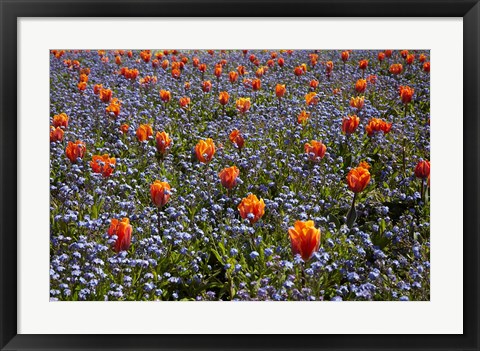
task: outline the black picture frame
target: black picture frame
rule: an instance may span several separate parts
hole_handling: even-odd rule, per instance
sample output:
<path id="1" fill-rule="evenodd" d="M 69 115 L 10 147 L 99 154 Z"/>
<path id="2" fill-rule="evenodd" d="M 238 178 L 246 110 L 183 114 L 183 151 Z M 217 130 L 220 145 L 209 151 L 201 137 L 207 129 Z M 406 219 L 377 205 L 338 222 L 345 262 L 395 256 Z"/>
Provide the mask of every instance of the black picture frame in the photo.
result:
<path id="1" fill-rule="evenodd" d="M 0 345 L 3 350 L 101 350 L 107 349 L 139 350 L 308 350 L 479 350 L 479 314 L 478 293 L 479 272 L 478 170 L 480 98 L 480 5 L 478 0 L 326 0 L 282 0 L 278 1 L 258 0 L 166 0 L 114 1 L 0 0 L 1 23 L 0 148 L 0 251 Z M 22 17 L 185 17 L 228 17 L 233 15 L 240 17 L 455 17 L 463 17 L 463 70 L 464 92 L 463 141 L 464 223 L 463 299 L 464 303 L 463 320 L 464 333 L 460 335 L 215 335 L 214 324 L 209 335 L 33 335 L 17 334 L 17 175 L 17 138 L 21 137 L 21 132 L 17 128 L 17 18 Z"/>

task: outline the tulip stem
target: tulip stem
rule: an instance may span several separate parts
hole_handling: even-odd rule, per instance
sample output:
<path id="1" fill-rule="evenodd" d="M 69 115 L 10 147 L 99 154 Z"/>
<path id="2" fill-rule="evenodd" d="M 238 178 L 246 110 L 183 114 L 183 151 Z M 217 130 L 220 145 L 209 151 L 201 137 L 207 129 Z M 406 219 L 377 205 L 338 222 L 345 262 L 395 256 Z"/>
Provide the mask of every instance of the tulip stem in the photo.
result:
<path id="1" fill-rule="evenodd" d="M 422 202 L 425 202 L 424 195 L 424 178 L 422 178 L 421 181 L 421 198 Z"/>
<path id="2" fill-rule="evenodd" d="M 159 236 L 161 232 L 161 207 L 158 207 L 157 220 L 158 228 Z"/>

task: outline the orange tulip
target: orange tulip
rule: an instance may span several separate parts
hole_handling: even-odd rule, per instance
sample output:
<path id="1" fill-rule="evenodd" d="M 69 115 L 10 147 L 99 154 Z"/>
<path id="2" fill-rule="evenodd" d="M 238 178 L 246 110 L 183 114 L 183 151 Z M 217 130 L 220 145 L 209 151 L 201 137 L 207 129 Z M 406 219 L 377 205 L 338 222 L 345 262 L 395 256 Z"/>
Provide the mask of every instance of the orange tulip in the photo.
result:
<path id="1" fill-rule="evenodd" d="M 50 142 L 62 141 L 63 140 L 64 132 L 60 127 L 56 127 L 56 128 L 52 126 L 50 128 Z"/>
<path id="2" fill-rule="evenodd" d="M 228 92 L 224 91 L 223 91 L 219 93 L 219 101 L 222 106 L 226 106 L 224 105 L 228 104 L 229 99 L 229 95 Z"/>
<path id="3" fill-rule="evenodd" d="M 310 259 L 314 252 L 318 251 L 320 243 L 321 234 L 319 229 L 315 228 L 313 221 L 309 220 L 310 221 L 296 221 L 293 228 L 289 228 L 288 232 L 290 238 L 292 251 L 294 255 L 299 254 L 306 263 Z"/>
<path id="4" fill-rule="evenodd" d="M 116 116 L 117 118 L 120 113 L 121 103 L 117 98 L 113 98 L 115 99 L 112 99 L 109 105 L 106 109 L 106 113 L 112 115 Z"/>
<path id="5" fill-rule="evenodd" d="M 209 138 L 205 140 L 200 140 L 195 147 L 195 149 L 196 155 L 198 160 L 203 163 L 207 163 L 211 161 L 214 155 L 216 150 L 215 145 L 212 139 Z"/>
<path id="6" fill-rule="evenodd" d="M 400 86 L 399 89 L 400 98 L 404 104 L 408 104 L 412 99 L 414 93 L 414 89 L 408 86 Z"/>
<path id="7" fill-rule="evenodd" d="M 327 61 L 325 64 L 326 69 L 326 73 L 328 76 L 332 73 L 334 66 L 334 65 L 332 61 Z"/>
<path id="8" fill-rule="evenodd" d="M 378 59 L 381 63 L 385 58 L 385 56 L 386 56 L 384 52 L 380 52 L 378 55 Z"/>
<path id="9" fill-rule="evenodd" d="M 371 118 L 365 128 L 366 131 L 368 136 L 371 136 L 374 132 L 378 132 L 381 131 L 385 134 L 387 134 L 391 129 L 392 123 L 389 123 L 377 118 Z"/>
<path id="10" fill-rule="evenodd" d="M 250 98 L 239 98 L 236 102 L 236 107 L 239 112 L 243 114 L 247 112 L 250 108 L 251 105 Z"/>
<path id="11" fill-rule="evenodd" d="M 236 186 L 237 180 L 238 177 L 240 173 L 239 169 L 235 166 L 231 166 L 233 167 L 225 168 L 219 173 L 219 177 L 221 181 L 222 186 L 229 190 Z"/>
<path id="12" fill-rule="evenodd" d="M 277 84 L 275 88 L 275 93 L 277 97 L 277 98 L 281 99 L 284 95 L 286 91 L 286 86 L 281 84 Z"/>
<path id="13" fill-rule="evenodd" d="M 84 74 L 80 74 L 79 78 L 79 82 L 83 82 L 87 83 L 88 81 L 88 75 Z"/>
<path id="14" fill-rule="evenodd" d="M 281 67 L 283 67 L 285 63 L 284 59 L 283 58 L 279 58 L 277 61 L 278 65 Z"/>
<path id="15" fill-rule="evenodd" d="M 86 82 L 79 82 L 77 85 L 77 86 L 79 90 L 79 91 L 83 91 L 86 90 L 87 84 Z"/>
<path id="16" fill-rule="evenodd" d="M 354 133 L 358 127 L 360 120 L 360 118 L 355 115 L 351 115 L 353 116 L 348 116 L 343 118 L 342 125 L 342 132 L 345 134 L 349 135 Z"/>
<path id="17" fill-rule="evenodd" d="M 120 127 L 120 131 L 124 134 L 126 134 L 127 133 L 129 129 L 129 125 L 127 124 L 122 124 Z"/>
<path id="18" fill-rule="evenodd" d="M 368 60 L 367 60 L 363 59 L 365 60 L 360 60 L 359 63 L 359 68 L 363 70 L 365 70 L 367 68 L 368 64 Z"/>
<path id="19" fill-rule="evenodd" d="M 264 215 L 265 205 L 263 198 L 259 200 L 256 195 L 250 193 L 247 197 L 243 198 L 238 207 L 240 215 L 243 219 L 248 219 L 251 225 L 255 223 Z"/>
<path id="20" fill-rule="evenodd" d="M 214 70 L 214 74 L 217 78 L 221 78 L 220 77 L 222 73 L 222 66 L 220 65 L 216 65 Z"/>
<path id="21" fill-rule="evenodd" d="M 367 80 L 367 82 L 373 85 L 376 84 L 377 80 L 377 76 L 375 75 L 369 75 L 366 80 Z"/>
<path id="22" fill-rule="evenodd" d="M 230 141 L 239 149 L 242 149 L 244 145 L 244 139 L 239 130 L 236 129 L 232 131 L 229 136 Z"/>
<path id="23" fill-rule="evenodd" d="M 199 71 L 203 73 L 205 72 L 207 67 L 206 64 L 202 63 L 203 64 L 199 64 L 198 67 Z"/>
<path id="24" fill-rule="evenodd" d="M 116 161 L 115 157 L 110 158 L 108 154 L 104 154 L 103 156 L 98 155 L 94 155 L 91 162 L 90 163 L 91 168 L 94 173 L 100 173 L 104 176 L 102 177 L 107 177 L 111 175 L 113 172 L 115 167 Z"/>
<path id="25" fill-rule="evenodd" d="M 309 159 L 313 162 L 319 162 L 325 155 L 326 151 L 326 147 L 323 143 L 318 141 L 312 140 L 311 142 L 304 145 L 305 153 L 307 153 Z"/>
<path id="26" fill-rule="evenodd" d="M 103 87 L 100 91 L 100 99 L 101 101 L 106 103 L 110 101 L 112 97 L 112 91 L 109 89 L 103 89 Z"/>
<path id="27" fill-rule="evenodd" d="M 427 160 L 422 160 L 416 165 L 414 173 L 417 178 L 425 179 L 429 177 L 430 175 L 430 162 Z"/>
<path id="28" fill-rule="evenodd" d="M 421 54 L 419 57 L 419 61 L 422 63 L 423 63 L 425 62 L 427 58 L 425 54 Z"/>
<path id="29" fill-rule="evenodd" d="M 101 84 L 95 84 L 93 88 L 95 96 L 96 95 L 98 95 L 103 88 L 103 85 Z"/>
<path id="30" fill-rule="evenodd" d="M 145 50 L 141 52 L 140 51 L 140 56 L 142 60 L 146 63 L 148 63 L 150 60 L 152 55 L 151 54 L 150 50 Z"/>
<path id="31" fill-rule="evenodd" d="M 166 132 L 162 131 L 163 132 L 157 132 L 156 135 L 156 145 L 157 149 L 160 154 L 165 154 L 166 151 L 170 148 L 172 141 L 172 140 Z"/>
<path id="32" fill-rule="evenodd" d="M 314 90 L 318 87 L 319 83 L 317 80 L 314 79 L 310 81 L 310 87 Z"/>
<path id="33" fill-rule="evenodd" d="M 246 74 L 246 68 L 243 66 L 241 65 L 237 67 L 237 71 L 239 75 L 243 75 L 242 76 Z"/>
<path id="34" fill-rule="evenodd" d="M 188 82 L 185 82 L 184 87 L 185 90 L 189 90 L 191 86 L 190 82 L 186 81 Z"/>
<path id="35" fill-rule="evenodd" d="M 406 60 L 407 64 L 411 65 L 411 63 L 412 65 L 415 59 L 415 55 L 413 54 L 409 54 L 408 56 L 407 54 Z"/>
<path id="36" fill-rule="evenodd" d="M 210 92 L 210 91 L 212 87 L 212 85 L 210 81 L 203 81 L 202 84 L 202 88 L 203 92 L 207 92 L 206 93 Z"/>
<path id="37" fill-rule="evenodd" d="M 403 69 L 403 68 L 402 64 L 398 63 L 396 64 L 392 64 L 389 69 L 389 72 L 395 75 L 402 73 Z"/>
<path id="38" fill-rule="evenodd" d="M 76 163 L 78 158 L 83 158 L 85 154 L 86 150 L 86 147 L 84 142 L 77 140 L 75 143 L 71 142 L 72 141 L 68 142 L 65 152 L 67 157 L 71 162 L 72 163 Z"/>
<path id="39" fill-rule="evenodd" d="M 297 123 L 300 124 L 305 124 L 308 120 L 310 116 L 310 113 L 309 113 L 304 110 L 302 111 L 301 111 L 297 118 Z"/>
<path id="40" fill-rule="evenodd" d="M 318 103 L 318 99 L 317 94 L 316 92 L 311 92 L 307 94 L 306 93 L 305 98 L 307 105 L 316 105 Z"/>
<path id="41" fill-rule="evenodd" d="M 423 70 L 428 73 L 430 72 L 430 62 L 425 62 L 423 65 Z"/>
<path id="42" fill-rule="evenodd" d="M 151 126 L 147 124 L 141 124 L 138 128 L 136 132 L 136 135 L 139 142 L 142 142 L 148 140 L 153 134 L 153 130 Z"/>
<path id="43" fill-rule="evenodd" d="M 367 85 L 367 83 L 365 79 L 358 79 L 355 85 L 355 89 L 358 93 L 362 93 L 365 92 Z"/>
<path id="44" fill-rule="evenodd" d="M 238 73 L 233 71 L 229 72 L 229 79 L 232 84 L 236 82 L 238 79 Z"/>
<path id="45" fill-rule="evenodd" d="M 179 103 L 182 108 L 188 108 L 188 107 L 190 103 L 190 98 L 188 97 L 183 97 L 179 99 Z"/>
<path id="46" fill-rule="evenodd" d="M 261 89 L 261 80 L 259 79 L 256 79 L 252 80 L 252 87 L 253 91 L 257 91 Z"/>
<path id="47" fill-rule="evenodd" d="M 69 117 L 64 113 L 60 113 L 62 114 L 55 115 L 53 118 L 53 126 L 56 127 L 62 127 L 66 128 L 68 125 Z"/>
<path id="48" fill-rule="evenodd" d="M 165 103 L 168 103 L 171 99 L 171 95 L 170 91 L 164 90 L 160 90 L 160 92 L 159 92 L 161 100 Z"/>
<path id="49" fill-rule="evenodd" d="M 158 180 L 154 180 L 156 181 L 152 185 L 151 183 L 150 191 L 152 202 L 159 208 L 160 208 L 164 207 L 169 200 L 171 195 L 170 191 L 171 189 L 170 185 L 166 182 L 162 182 Z"/>
<path id="50" fill-rule="evenodd" d="M 359 109 L 363 108 L 364 104 L 364 96 L 360 96 L 358 97 L 352 97 L 350 101 L 350 106 L 355 108 Z"/>
<path id="51" fill-rule="evenodd" d="M 348 51 L 343 51 L 341 54 L 342 61 L 345 62 L 349 59 L 349 55 L 350 56 Z"/>
<path id="52" fill-rule="evenodd" d="M 404 57 L 404 59 L 408 56 L 409 52 L 408 50 L 402 50 L 400 53 L 402 57 L 403 59 Z"/>
<path id="53" fill-rule="evenodd" d="M 392 54 L 392 50 L 385 50 L 385 54 L 387 58 L 390 58 Z"/>
<path id="54" fill-rule="evenodd" d="M 294 73 L 296 76 L 300 76 L 304 74 L 305 72 L 301 66 L 297 66 L 296 68 L 295 66 Z"/>
<path id="55" fill-rule="evenodd" d="M 120 221 L 116 219 L 112 219 L 108 232 L 108 236 L 116 235 L 117 239 L 114 245 L 113 249 L 117 252 L 124 251 L 128 250 L 131 244 L 131 237 L 133 229 L 129 222 L 129 218 L 124 218 Z"/>
<path id="56" fill-rule="evenodd" d="M 358 193 L 364 190 L 370 181 L 370 174 L 368 169 L 362 167 L 358 167 L 350 170 L 347 176 L 347 180 L 348 186 L 353 193 Z"/>

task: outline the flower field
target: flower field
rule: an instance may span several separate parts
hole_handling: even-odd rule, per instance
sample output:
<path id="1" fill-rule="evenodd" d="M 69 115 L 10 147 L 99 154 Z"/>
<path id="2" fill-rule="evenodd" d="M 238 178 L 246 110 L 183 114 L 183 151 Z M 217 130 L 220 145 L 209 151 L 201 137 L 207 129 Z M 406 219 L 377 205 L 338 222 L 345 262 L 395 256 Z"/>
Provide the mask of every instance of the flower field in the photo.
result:
<path id="1" fill-rule="evenodd" d="M 50 301 L 227 300 L 326 301 L 369 300 L 430 300 L 430 52 L 423 50 L 51 50 L 50 59 Z"/>

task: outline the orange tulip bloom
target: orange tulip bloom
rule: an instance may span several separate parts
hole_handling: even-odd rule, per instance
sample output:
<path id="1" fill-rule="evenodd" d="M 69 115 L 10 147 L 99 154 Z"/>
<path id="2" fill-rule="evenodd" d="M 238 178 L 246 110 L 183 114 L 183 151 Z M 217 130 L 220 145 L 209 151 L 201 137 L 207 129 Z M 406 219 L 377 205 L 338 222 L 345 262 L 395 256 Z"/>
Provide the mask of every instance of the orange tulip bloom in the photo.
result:
<path id="1" fill-rule="evenodd" d="M 277 61 L 278 65 L 281 67 L 283 67 L 285 63 L 284 59 L 283 58 L 279 58 Z"/>
<path id="2" fill-rule="evenodd" d="M 179 103 L 182 108 L 188 108 L 188 107 L 190 103 L 190 98 L 188 97 L 183 97 L 179 99 Z"/>
<path id="3" fill-rule="evenodd" d="M 93 88 L 95 96 L 96 95 L 98 95 L 103 88 L 103 85 L 101 84 L 95 84 Z"/>
<path id="4" fill-rule="evenodd" d="M 358 97 L 352 97 L 350 101 L 350 106 L 355 108 L 359 109 L 363 108 L 364 104 L 364 96 L 360 96 Z"/>
<path id="5" fill-rule="evenodd" d="M 222 73 L 222 66 L 220 65 L 216 65 L 214 70 L 214 74 L 217 78 L 221 78 L 220 77 Z"/>
<path id="6" fill-rule="evenodd" d="M 259 79 L 256 79 L 252 80 L 252 87 L 253 91 L 257 91 L 261 89 L 261 80 Z"/>
<path id="7" fill-rule="evenodd" d="M 392 64 L 389 69 L 389 72 L 395 75 L 402 73 L 403 69 L 403 68 L 402 64 L 398 63 L 396 64 Z"/>
<path id="8" fill-rule="evenodd" d="M 142 142 L 148 140 L 153 134 L 153 130 L 151 126 L 147 124 L 141 124 L 138 128 L 136 132 L 136 135 L 139 142 Z"/>
<path id="9" fill-rule="evenodd" d="M 195 149 L 196 155 L 198 160 L 203 163 L 207 163 L 211 161 L 214 155 L 216 150 L 215 145 L 212 139 L 209 138 L 205 140 L 200 140 L 195 147 Z"/>
<path id="10" fill-rule="evenodd" d="M 185 90 L 189 90 L 191 86 L 190 82 L 186 81 L 188 82 L 185 82 L 184 87 Z"/>
<path id="11" fill-rule="evenodd" d="M 202 84 L 202 88 L 203 92 L 207 92 L 206 93 L 210 92 L 210 91 L 212 87 L 212 85 L 210 81 L 203 81 Z"/>
<path id="12" fill-rule="evenodd" d="M 219 177 L 221 181 L 222 186 L 223 186 L 227 189 L 231 190 L 232 188 L 236 186 L 237 180 L 238 177 L 240 173 L 239 169 L 235 166 L 231 166 L 233 167 L 225 168 L 219 173 Z"/>
<path id="13" fill-rule="evenodd" d="M 87 83 L 88 81 L 88 75 L 84 74 L 80 74 L 79 78 L 79 82 L 83 82 Z"/>
<path id="14" fill-rule="evenodd" d="M 355 193 L 358 193 L 364 190 L 370 181 L 370 174 L 368 169 L 362 167 L 358 167 L 350 170 L 347 176 L 347 181 L 349 189 Z"/>
<path id="15" fill-rule="evenodd" d="M 256 195 L 250 193 L 247 197 L 243 198 L 238 207 L 240 215 L 243 219 L 248 219 L 251 225 L 255 223 L 264 215 L 265 205 L 263 198 L 259 200 Z"/>
<path id="16" fill-rule="evenodd" d="M 229 95 L 228 92 L 224 91 L 223 91 L 219 93 L 219 101 L 222 106 L 226 106 L 224 105 L 228 104 L 229 99 Z"/>
<path id="17" fill-rule="evenodd" d="M 402 50 L 400 53 L 402 57 L 403 59 L 404 57 L 404 59 L 408 56 L 409 52 L 408 50 Z"/>
<path id="18" fill-rule="evenodd" d="M 112 97 L 112 91 L 109 89 L 103 89 L 103 87 L 100 91 L 100 99 L 101 101 L 106 103 L 110 101 Z"/>
<path id="19" fill-rule="evenodd" d="M 341 54 L 342 61 L 345 62 L 349 59 L 349 52 L 347 51 L 343 51 Z"/>
<path id="20" fill-rule="evenodd" d="M 108 154 L 104 154 L 103 156 L 98 155 L 94 155 L 91 162 L 90 163 L 91 168 L 94 173 L 100 173 L 104 176 L 102 177 L 107 177 L 111 175 L 113 172 L 115 167 L 116 161 L 115 157 L 110 158 Z"/>
<path id="21" fill-rule="evenodd" d="M 162 131 L 163 132 L 157 132 L 156 135 L 156 145 L 157 149 L 160 154 L 164 154 L 170 147 L 172 142 L 172 140 L 166 132 Z"/>
<path id="22" fill-rule="evenodd" d="M 365 129 L 367 133 L 368 137 L 369 136 L 373 135 L 374 132 L 378 132 L 381 131 L 385 134 L 387 134 L 391 129 L 392 123 L 389 123 L 377 118 L 371 118 L 368 123 Z"/>
<path id="23" fill-rule="evenodd" d="M 250 109 L 251 105 L 250 98 L 239 98 L 236 102 L 236 107 L 239 112 L 243 114 L 245 113 Z"/>
<path id="24" fill-rule="evenodd" d="M 415 55 L 413 54 L 409 54 L 408 56 L 407 54 L 406 60 L 407 64 L 411 65 L 411 63 L 412 65 L 415 59 Z"/>
<path id="25" fill-rule="evenodd" d="M 318 251 L 320 243 L 321 234 L 319 229 L 315 228 L 313 221 L 309 220 L 310 221 L 296 221 L 293 228 L 289 228 L 288 232 L 290 238 L 292 251 L 294 255 L 299 254 L 306 263 L 310 259 L 314 252 Z"/>
<path id="26" fill-rule="evenodd" d="M 423 65 L 423 70 L 428 73 L 430 72 L 430 62 L 425 62 Z"/>
<path id="27" fill-rule="evenodd" d="M 236 82 L 238 79 L 238 73 L 233 71 L 229 72 L 229 79 L 232 84 Z"/>
<path id="28" fill-rule="evenodd" d="M 376 85 L 377 77 L 376 75 L 369 75 L 366 80 L 367 80 L 367 82 L 374 85 L 375 83 Z"/>
<path id="29" fill-rule="evenodd" d="M 295 66 L 294 73 L 296 76 L 300 76 L 304 74 L 305 72 L 301 66 L 297 66 L 296 68 Z"/>
<path id="30" fill-rule="evenodd" d="M 359 63 L 359 68 L 363 70 L 365 70 L 367 68 L 368 64 L 368 60 L 360 60 Z"/>
<path id="31" fill-rule="evenodd" d="M 155 205 L 156 206 L 160 208 L 164 207 L 169 200 L 171 195 L 170 191 L 171 189 L 170 185 L 166 182 L 162 182 L 158 180 L 154 180 L 156 181 L 152 185 L 151 183 L 150 192 L 152 201 Z"/>
<path id="32" fill-rule="evenodd" d="M 180 78 L 181 74 L 181 70 L 177 69 L 172 69 L 171 74 L 173 78 Z"/>
<path id="33" fill-rule="evenodd" d="M 378 55 L 378 59 L 381 63 L 385 58 L 385 56 L 386 56 L 384 52 L 380 52 Z"/>
<path id="34" fill-rule="evenodd" d="M 429 177 L 430 175 L 430 162 L 427 160 L 422 160 L 416 165 L 414 173 L 417 178 L 425 179 Z"/>
<path id="35" fill-rule="evenodd" d="M 284 95 L 286 91 L 286 86 L 281 84 L 277 84 L 275 88 L 275 91 L 277 98 L 281 99 Z"/>
<path id="36" fill-rule="evenodd" d="M 56 127 L 56 128 L 52 126 L 50 128 L 50 142 L 62 141 L 63 140 L 64 132 L 60 127 Z"/>
<path id="37" fill-rule="evenodd" d="M 62 127 L 66 128 L 68 125 L 69 117 L 64 113 L 60 113 L 62 114 L 55 115 L 53 118 L 53 126 L 56 127 Z"/>
<path id="38" fill-rule="evenodd" d="M 77 86 L 79 90 L 79 91 L 83 91 L 86 90 L 87 84 L 86 82 L 79 82 L 77 85 Z"/>
<path id="39" fill-rule="evenodd" d="M 236 129 L 232 131 L 229 136 L 230 141 L 239 149 L 243 148 L 244 144 L 244 139 L 239 130 Z"/>
<path id="40" fill-rule="evenodd" d="M 348 116 L 343 118 L 342 125 L 342 132 L 345 134 L 349 135 L 354 133 L 358 127 L 360 120 L 360 118 L 355 115 L 351 115 L 353 116 Z"/>
<path id="41" fill-rule="evenodd" d="M 129 129 L 129 125 L 127 124 L 122 124 L 120 127 L 120 131 L 124 134 L 126 134 L 127 133 Z"/>
<path id="42" fill-rule="evenodd" d="M 307 105 L 316 105 L 318 103 L 318 99 L 317 94 L 316 92 L 311 92 L 307 94 L 306 94 L 305 98 Z"/>
<path id="43" fill-rule="evenodd" d="M 399 89 L 400 98 L 404 104 L 408 104 L 412 99 L 414 93 L 414 89 L 408 86 L 400 86 Z"/>
<path id="44" fill-rule="evenodd" d="M 106 113 L 111 115 L 113 114 L 116 118 L 120 113 L 121 103 L 117 98 L 113 98 L 115 99 L 112 99 L 109 105 L 106 109 Z"/>
<path id="45" fill-rule="evenodd" d="M 355 85 L 355 89 L 358 93 L 362 93 L 365 92 L 367 85 L 367 83 L 365 79 L 358 79 Z"/>
<path id="46" fill-rule="evenodd" d="M 304 147 L 305 151 L 305 153 L 307 153 L 309 159 L 313 162 L 319 162 L 325 155 L 326 151 L 326 147 L 323 143 L 318 141 L 313 140 L 309 143 L 306 143 Z"/>
<path id="47" fill-rule="evenodd" d="M 334 66 L 334 65 L 332 61 L 327 61 L 325 64 L 326 70 L 326 74 L 329 75 L 330 75 L 333 70 Z"/>
<path id="48" fill-rule="evenodd" d="M 318 87 L 319 83 L 317 80 L 314 79 L 310 81 L 310 87 L 314 90 Z"/>
<path id="49" fill-rule="evenodd" d="M 387 58 L 390 58 L 392 54 L 392 50 L 385 50 L 385 54 Z"/>
<path id="50" fill-rule="evenodd" d="M 247 69 L 243 66 L 241 65 L 237 67 L 237 70 L 238 74 L 243 76 L 244 75 L 247 73 L 246 70 Z"/>
<path id="51" fill-rule="evenodd" d="M 421 54 L 419 57 L 419 61 L 422 63 L 423 63 L 425 62 L 427 57 L 426 56 L 425 54 Z"/>
<path id="52" fill-rule="evenodd" d="M 86 150 L 86 147 L 84 142 L 77 140 L 75 143 L 71 142 L 72 141 L 68 142 L 65 152 L 67 157 L 71 162 L 72 163 L 76 163 L 78 158 L 83 158 L 85 154 Z"/>
<path id="53" fill-rule="evenodd" d="M 150 60 L 152 55 L 151 54 L 150 50 L 145 50 L 141 52 L 140 51 L 140 56 L 142 60 L 146 63 L 148 63 Z"/>
<path id="54" fill-rule="evenodd" d="M 165 103 L 168 103 L 171 99 L 171 95 L 170 91 L 164 90 L 160 90 L 160 92 L 159 92 L 161 100 Z"/>
<path id="55" fill-rule="evenodd" d="M 115 243 L 113 248 L 115 252 L 125 251 L 128 250 L 131 244 L 131 237 L 133 229 L 129 222 L 129 218 L 124 218 L 120 221 L 116 219 L 112 219 L 108 232 L 108 236 L 116 235 L 117 239 Z"/>
<path id="56" fill-rule="evenodd" d="M 297 123 L 300 124 L 305 124 L 308 120 L 310 116 L 310 113 L 309 113 L 304 110 L 302 111 L 301 111 L 297 118 Z"/>
<path id="57" fill-rule="evenodd" d="M 203 64 L 199 64 L 198 67 L 199 71 L 203 73 L 206 71 L 207 67 L 205 63 L 201 63 Z"/>

